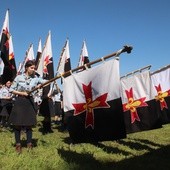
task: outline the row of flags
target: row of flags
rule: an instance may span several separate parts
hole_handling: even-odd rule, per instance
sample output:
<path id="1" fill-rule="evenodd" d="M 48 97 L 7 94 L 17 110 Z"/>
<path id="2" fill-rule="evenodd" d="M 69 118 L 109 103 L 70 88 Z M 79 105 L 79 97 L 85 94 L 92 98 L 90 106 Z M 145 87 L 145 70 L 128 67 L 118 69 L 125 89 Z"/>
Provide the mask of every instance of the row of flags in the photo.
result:
<path id="1" fill-rule="evenodd" d="M 126 138 L 126 134 L 154 129 L 161 128 L 163 124 L 170 123 L 170 65 L 163 69 L 161 69 L 155 73 L 151 73 L 149 69 L 133 73 L 123 77 L 120 77 L 119 70 L 119 59 L 117 58 L 109 61 L 105 61 L 99 65 L 75 74 L 71 74 L 69 77 L 65 78 L 63 84 L 64 108 L 69 134 L 74 143 L 91 142 L 114 140 Z"/>
<path id="2" fill-rule="evenodd" d="M 128 76 L 120 77 L 119 59 L 117 56 L 116 58 L 108 61 L 104 61 L 99 65 L 92 67 L 89 66 L 79 70 L 75 73 L 72 73 L 68 76 L 62 76 L 64 110 L 65 114 L 65 120 L 68 126 L 68 130 L 71 138 L 74 143 L 102 141 L 124 139 L 128 133 L 131 133 L 158 128 L 161 128 L 163 124 L 170 122 L 170 65 L 151 74 L 149 69 L 144 71 L 134 72 Z M 4 64 L 4 68 L 1 77 L 1 81 L 13 80 L 17 74 L 21 74 L 24 70 L 24 66 L 27 60 L 35 59 L 36 63 L 36 70 L 37 74 L 48 80 L 52 79 L 54 76 L 54 70 L 51 37 L 51 32 L 49 31 L 45 44 L 42 49 L 41 40 L 40 38 L 36 57 L 34 55 L 33 44 L 31 44 L 27 51 L 23 62 L 19 64 L 18 70 L 16 69 L 15 60 L 13 52 L 12 37 L 9 32 L 9 11 L 7 11 L 0 37 L 0 60 L 1 58 L 0 64 Z M 71 70 L 70 54 L 69 49 L 69 39 L 67 38 L 61 52 L 56 75 L 61 75 L 65 72 Z M 88 53 L 85 40 L 84 40 L 80 56 L 78 67 L 89 63 Z M 44 91 L 49 91 L 49 88 L 44 88 Z"/>
<path id="3" fill-rule="evenodd" d="M 18 68 L 16 68 L 12 39 L 12 37 L 9 31 L 9 10 L 7 10 L 6 13 L 5 18 L 1 32 L 0 37 L 0 72 L 1 78 L 0 82 L 4 84 L 7 80 L 13 81 L 16 75 L 23 73 L 25 64 L 28 60 L 35 60 L 36 62 L 36 72 L 41 76 L 47 79 L 50 79 L 54 77 L 54 68 L 51 39 L 51 31 L 49 31 L 44 45 L 42 49 L 42 46 L 41 39 L 39 39 L 38 46 L 38 48 L 36 56 L 34 54 L 34 49 L 33 44 L 31 44 L 26 52 L 25 57 L 23 61 L 19 63 Z M 67 38 L 61 53 L 59 61 L 57 68 L 57 73 L 55 74 L 61 74 L 67 71 L 71 70 L 70 54 L 69 45 L 69 39 Z M 89 62 L 87 49 L 85 40 L 84 42 L 83 40 L 83 46 L 81 52 L 79 61 L 79 65 L 84 64 L 87 62 Z"/>

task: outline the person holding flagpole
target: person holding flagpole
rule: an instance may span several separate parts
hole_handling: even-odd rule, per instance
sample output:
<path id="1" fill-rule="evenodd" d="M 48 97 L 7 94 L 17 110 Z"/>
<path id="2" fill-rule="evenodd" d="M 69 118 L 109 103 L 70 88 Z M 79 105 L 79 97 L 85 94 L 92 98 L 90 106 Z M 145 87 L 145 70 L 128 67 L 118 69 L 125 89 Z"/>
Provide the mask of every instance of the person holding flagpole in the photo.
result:
<path id="1" fill-rule="evenodd" d="M 29 91 L 37 86 L 46 82 L 48 80 L 42 79 L 42 78 L 35 75 L 35 62 L 34 60 L 30 60 L 26 62 L 25 67 L 25 71 L 22 75 L 17 75 L 13 82 L 13 83 L 10 88 L 10 92 L 15 95 L 16 95 L 16 99 L 12 110 L 9 118 L 9 122 L 14 128 L 15 139 L 16 145 L 16 149 L 17 153 L 21 153 L 22 152 L 21 139 L 21 132 L 23 128 L 26 133 L 27 143 L 27 147 L 29 150 L 33 148 L 32 139 L 32 127 L 36 125 L 36 110 L 34 101 L 33 97 L 34 93 L 28 94 Z"/>

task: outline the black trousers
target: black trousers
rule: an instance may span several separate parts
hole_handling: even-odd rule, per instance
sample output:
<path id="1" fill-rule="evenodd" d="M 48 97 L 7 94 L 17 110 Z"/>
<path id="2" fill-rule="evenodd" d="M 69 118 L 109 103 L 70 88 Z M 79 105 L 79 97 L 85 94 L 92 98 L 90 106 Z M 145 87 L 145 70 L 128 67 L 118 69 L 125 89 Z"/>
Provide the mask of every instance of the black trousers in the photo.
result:
<path id="1" fill-rule="evenodd" d="M 23 126 L 25 127 L 21 126 L 16 126 L 14 127 L 15 141 L 17 143 L 21 143 L 21 131 L 24 130 L 25 130 L 26 134 L 27 142 L 28 145 L 28 143 L 32 143 L 32 127 L 30 126 Z"/>

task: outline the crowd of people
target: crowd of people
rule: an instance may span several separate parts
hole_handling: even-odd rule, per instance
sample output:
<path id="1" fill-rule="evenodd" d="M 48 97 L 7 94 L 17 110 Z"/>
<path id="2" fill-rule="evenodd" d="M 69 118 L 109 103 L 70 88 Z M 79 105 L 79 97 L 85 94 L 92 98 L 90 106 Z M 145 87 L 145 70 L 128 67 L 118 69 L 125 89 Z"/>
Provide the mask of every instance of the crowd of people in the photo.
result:
<path id="1" fill-rule="evenodd" d="M 12 130 L 14 132 L 15 144 L 15 148 L 17 153 L 22 153 L 22 146 L 21 135 L 23 132 L 26 133 L 26 141 L 28 150 L 33 149 L 32 136 L 32 128 L 36 126 L 37 120 L 37 116 L 41 115 L 45 118 L 42 122 L 42 133 L 48 133 L 53 132 L 51 124 L 59 124 L 63 127 L 63 117 L 64 115 L 62 107 L 62 92 L 57 88 L 51 87 L 51 84 L 43 89 L 40 88 L 30 93 L 29 92 L 36 87 L 40 87 L 40 85 L 48 81 L 35 74 L 35 61 L 29 60 L 25 65 L 25 72 L 20 75 L 17 75 L 13 81 L 14 82 L 8 81 L 3 85 L 0 85 L 0 127 Z M 44 92 L 46 88 L 47 93 Z"/>

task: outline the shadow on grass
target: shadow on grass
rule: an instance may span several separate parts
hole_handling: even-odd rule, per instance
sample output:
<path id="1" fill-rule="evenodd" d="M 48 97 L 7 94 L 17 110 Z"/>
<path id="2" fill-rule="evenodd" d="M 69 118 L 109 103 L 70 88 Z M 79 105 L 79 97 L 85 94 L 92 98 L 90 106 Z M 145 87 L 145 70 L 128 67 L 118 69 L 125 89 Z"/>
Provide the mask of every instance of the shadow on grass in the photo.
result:
<path id="1" fill-rule="evenodd" d="M 108 169 L 108 165 L 107 164 L 103 164 L 98 161 L 94 159 L 93 155 L 89 154 L 85 153 L 87 154 L 82 154 L 71 151 L 67 151 L 65 150 L 59 149 L 58 152 L 61 157 L 71 166 L 71 164 L 75 165 L 76 163 L 76 170 L 81 170 L 94 169 L 92 170 L 98 169 L 98 170 L 102 168 L 104 169 Z"/>
<path id="2" fill-rule="evenodd" d="M 157 144 L 148 140 L 140 139 L 130 139 L 133 141 L 117 140 L 116 142 L 121 145 L 127 146 L 129 148 L 134 149 L 138 151 L 143 150 L 151 151 L 154 149 L 151 147 L 163 147 L 163 145 Z M 104 143 L 97 142 L 95 143 L 90 143 L 96 147 L 100 148 L 104 151 L 108 153 L 116 153 L 114 154 L 119 153 L 120 155 L 120 153 L 125 156 L 127 156 L 132 153 L 122 150 L 121 150 L 117 147 L 113 146 L 115 145 L 109 146 L 105 145 Z M 72 144 L 72 142 L 71 138 L 67 137 L 63 139 L 64 143 L 68 144 Z M 149 145 L 151 146 L 148 146 Z"/>
<path id="3" fill-rule="evenodd" d="M 150 145 L 154 146 L 155 147 L 162 147 L 162 145 L 155 143 L 145 139 L 134 139 L 132 140 L 136 141 Z"/>
<path id="4" fill-rule="evenodd" d="M 63 140 L 63 142 L 69 145 L 72 144 L 72 139 L 69 137 L 64 137 Z"/>
<path id="5" fill-rule="evenodd" d="M 122 169 L 139 170 L 144 170 L 142 169 L 149 170 L 159 170 L 161 169 L 166 170 L 170 170 L 170 162 L 169 164 L 170 156 L 170 145 L 165 146 L 160 148 L 161 149 L 153 150 L 141 156 L 136 156 L 132 158 L 128 159 L 126 159 L 117 163 L 116 162 L 115 168 L 118 169 Z"/>
<path id="6" fill-rule="evenodd" d="M 169 170 L 170 168 L 169 160 L 170 156 L 170 145 L 168 145 L 156 150 L 151 150 L 147 153 L 140 156 L 137 156 L 117 162 L 101 162 L 97 160 L 93 157 L 93 155 L 87 153 L 83 154 L 84 153 L 77 153 L 73 151 L 67 150 L 68 151 L 60 149 L 59 148 L 58 152 L 63 159 L 68 163 L 71 165 L 71 164 L 76 165 L 76 170 L 80 170 L 79 169 L 83 170 L 87 169 L 100 170 L 129 170 L 127 169 L 132 170 L 158 170 L 162 169 L 165 170 Z"/>
<path id="7" fill-rule="evenodd" d="M 139 150 L 137 151 L 144 150 L 152 151 L 152 148 L 149 146 L 147 145 L 150 145 L 154 147 L 162 147 L 162 145 L 156 144 L 150 141 L 146 140 L 136 139 L 132 139 L 132 141 L 128 141 L 120 140 L 117 141 L 119 144 L 127 146 L 132 149 Z"/>
<path id="8" fill-rule="evenodd" d="M 111 154 L 114 153 L 116 154 L 117 153 L 121 154 L 120 153 L 123 155 L 128 156 L 130 153 L 119 149 L 119 148 L 111 146 L 107 146 L 101 143 L 95 144 L 95 146 L 99 148 L 100 148 L 104 151 Z"/>

